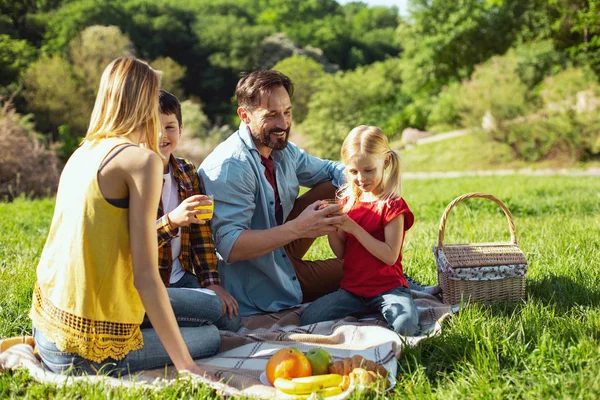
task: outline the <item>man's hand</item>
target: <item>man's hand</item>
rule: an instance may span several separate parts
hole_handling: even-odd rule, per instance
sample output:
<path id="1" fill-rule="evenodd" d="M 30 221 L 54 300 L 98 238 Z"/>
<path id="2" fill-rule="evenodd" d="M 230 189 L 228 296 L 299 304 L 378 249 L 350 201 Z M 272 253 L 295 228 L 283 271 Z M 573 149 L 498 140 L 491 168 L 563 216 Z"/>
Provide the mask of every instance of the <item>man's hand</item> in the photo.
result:
<path id="1" fill-rule="evenodd" d="M 169 222 L 174 229 L 181 227 L 187 226 L 193 223 L 200 224 L 205 224 L 207 221 L 196 218 L 196 214 L 209 213 L 211 212 L 208 210 L 197 210 L 194 208 L 203 205 L 210 205 L 211 201 L 207 195 L 194 195 L 182 201 L 179 206 L 168 214 Z"/>
<path id="2" fill-rule="evenodd" d="M 336 226 L 345 222 L 349 217 L 346 215 L 332 215 L 342 209 L 342 205 L 337 204 L 323 207 L 323 202 L 319 200 L 307 207 L 300 215 L 290 222 L 294 224 L 294 228 L 299 238 L 314 238 L 325 235 L 336 230 Z"/>
<path id="3" fill-rule="evenodd" d="M 234 315 L 237 316 L 239 307 L 236 299 L 221 286 L 216 284 L 212 284 L 205 288 L 213 290 L 222 302 L 222 311 L 221 316 L 227 312 L 231 321 Z"/>

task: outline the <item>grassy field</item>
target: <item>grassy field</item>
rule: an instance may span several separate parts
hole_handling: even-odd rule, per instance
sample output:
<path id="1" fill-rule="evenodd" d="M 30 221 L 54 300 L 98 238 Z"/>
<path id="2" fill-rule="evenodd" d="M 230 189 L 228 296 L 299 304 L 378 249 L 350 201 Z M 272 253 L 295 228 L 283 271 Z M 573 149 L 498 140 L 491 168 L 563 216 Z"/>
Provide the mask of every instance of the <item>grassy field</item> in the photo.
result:
<path id="1" fill-rule="evenodd" d="M 481 191 L 494 194 L 505 202 L 514 215 L 520 244 L 530 263 L 526 300 L 518 304 L 474 305 L 464 309 L 447 323 L 441 336 L 427 340 L 417 348 L 406 350 L 399 362 L 400 373 L 397 387 L 388 394 L 389 398 L 426 398 L 453 399 L 476 398 L 600 398 L 600 179 L 584 178 L 510 176 L 506 177 L 435 180 L 410 180 L 405 182 L 405 197 L 415 214 L 417 223 L 408 234 L 404 251 L 405 268 L 410 275 L 428 284 L 437 283 L 431 246 L 436 242 L 439 219 L 446 205 L 455 197 L 466 192 Z M 0 204 L 0 282 L 0 337 L 30 333 L 30 323 L 27 317 L 37 261 L 50 223 L 53 205 L 52 200 L 30 201 L 21 199 L 11 204 Z M 217 396 L 211 390 L 181 382 L 159 392 L 107 389 L 99 385 L 84 385 L 58 388 L 35 383 L 23 372 L 0 373 L 0 398 L 138 398 L 142 396 L 154 398 L 212 398 Z M 450 214 L 445 243 L 505 241 L 509 238 L 508 226 L 499 208 L 489 201 L 477 200 L 457 208 Z M 325 241 L 320 240 L 309 256 L 317 258 L 330 253 Z"/>
<path id="2" fill-rule="evenodd" d="M 575 163 L 566 156 L 557 156 L 551 159 L 543 160 L 533 164 L 515 158 L 509 146 L 501 143 L 486 141 L 481 134 L 475 133 L 438 142 L 434 142 L 410 147 L 400 150 L 404 170 L 410 172 L 462 171 L 534 168 L 538 169 L 549 168 L 583 168 L 600 167 L 600 160 L 583 163 Z M 398 148 L 402 145 L 398 139 L 389 145 L 393 148 Z"/>

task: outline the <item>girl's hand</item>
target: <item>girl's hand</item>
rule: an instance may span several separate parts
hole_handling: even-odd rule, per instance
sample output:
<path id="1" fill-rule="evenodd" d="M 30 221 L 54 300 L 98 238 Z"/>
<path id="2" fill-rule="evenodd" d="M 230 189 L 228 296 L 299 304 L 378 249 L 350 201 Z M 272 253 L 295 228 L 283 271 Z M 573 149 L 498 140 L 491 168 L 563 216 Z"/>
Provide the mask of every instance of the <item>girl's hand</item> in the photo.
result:
<path id="1" fill-rule="evenodd" d="M 334 224 L 335 227 L 349 234 L 354 234 L 354 233 L 359 226 L 355 221 L 346 215 L 343 215 L 342 222 L 337 224 Z"/>
<path id="2" fill-rule="evenodd" d="M 202 205 L 209 205 L 212 203 L 208 196 L 204 195 L 194 195 L 187 198 L 182 201 L 179 206 L 168 214 L 169 222 L 174 229 L 181 227 L 188 226 L 193 223 L 200 224 L 205 224 L 206 220 L 201 220 L 196 217 L 197 214 L 206 213 L 211 213 L 207 210 L 196 210 L 195 208 Z"/>

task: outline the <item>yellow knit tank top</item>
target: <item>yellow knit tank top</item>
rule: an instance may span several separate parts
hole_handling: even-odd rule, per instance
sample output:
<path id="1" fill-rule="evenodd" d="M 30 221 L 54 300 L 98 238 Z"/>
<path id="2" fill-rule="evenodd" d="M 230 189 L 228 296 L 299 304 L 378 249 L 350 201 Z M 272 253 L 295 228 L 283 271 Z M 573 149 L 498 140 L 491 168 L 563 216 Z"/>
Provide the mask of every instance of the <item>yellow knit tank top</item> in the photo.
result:
<path id="1" fill-rule="evenodd" d="M 129 237 L 129 210 L 116 207 L 107 202 L 100 190 L 97 173 L 100 165 L 110 151 L 118 145 L 131 142 L 123 139 L 109 138 L 94 143 L 86 141 L 73 154 L 63 169 L 57 194 L 54 214 L 48 237 L 37 268 L 37 277 L 30 314 L 34 327 L 39 330 L 62 351 L 76 353 L 89 360 L 100 362 L 107 358 L 122 359 L 129 352 L 143 347 L 143 340 L 139 326 L 143 319 L 144 309 L 134 283 Z"/>

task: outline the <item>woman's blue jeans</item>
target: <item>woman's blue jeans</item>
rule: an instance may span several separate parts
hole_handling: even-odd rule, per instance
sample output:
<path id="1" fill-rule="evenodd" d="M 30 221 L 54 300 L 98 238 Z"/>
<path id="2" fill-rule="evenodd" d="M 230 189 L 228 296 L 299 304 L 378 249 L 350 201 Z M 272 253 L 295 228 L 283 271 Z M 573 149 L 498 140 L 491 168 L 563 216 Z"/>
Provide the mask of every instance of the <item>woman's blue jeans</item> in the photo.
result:
<path id="1" fill-rule="evenodd" d="M 56 373 L 71 372 L 77 374 L 85 373 L 90 374 L 105 373 L 111 375 L 122 375 L 143 370 L 160 368 L 172 364 L 169 356 L 159 339 L 154 329 L 150 328 L 142 329 L 144 344 L 143 348 L 130 352 L 121 360 L 107 359 L 100 363 L 93 362 L 82 357 L 75 353 L 61 351 L 38 330 L 34 328 L 34 337 L 38 351 L 43 362 L 47 368 Z M 213 291 L 202 289 L 167 288 L 169 298 L 184 340 L 193 359 L 198 359 L 215 355 L 220 349 L 220 335 L 216 322 L 233 323 L 225 316 L 224 321 L 221 315 L 222 308 L 221 302 Z M 239 318 L 237 324 L 239 328 Z"/>
<path id="2" fill-rule="evenodd" d="M 335 320 L 349 316 L 361 317 L 379 311 L 393 331 L 405 336 L 414 336 L 419 330 L 419 322 L 417 309 L 409 288 L 399 287 L 373 297 L 363 297 L 357 296 L 343 289 L 324 296 L 311 303 L 301 314 L 301 325 L 307 325 L 323 321 Z"/>

